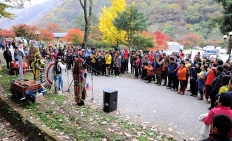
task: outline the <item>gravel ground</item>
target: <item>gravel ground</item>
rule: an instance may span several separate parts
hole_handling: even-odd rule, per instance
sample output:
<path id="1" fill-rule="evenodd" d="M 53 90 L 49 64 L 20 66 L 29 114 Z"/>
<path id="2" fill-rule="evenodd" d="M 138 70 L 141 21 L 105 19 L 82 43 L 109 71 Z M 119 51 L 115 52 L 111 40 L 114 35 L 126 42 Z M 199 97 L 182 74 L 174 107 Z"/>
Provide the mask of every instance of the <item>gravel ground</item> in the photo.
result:
<path id="1" fill-rule="evenodd" d="M 3 141 L 27 141 L 27 138 L 21 133 L 20 133 L 16 130 L 12 128 L 11 124 L 4 119 L 0 113 L 0 140 Z"/>

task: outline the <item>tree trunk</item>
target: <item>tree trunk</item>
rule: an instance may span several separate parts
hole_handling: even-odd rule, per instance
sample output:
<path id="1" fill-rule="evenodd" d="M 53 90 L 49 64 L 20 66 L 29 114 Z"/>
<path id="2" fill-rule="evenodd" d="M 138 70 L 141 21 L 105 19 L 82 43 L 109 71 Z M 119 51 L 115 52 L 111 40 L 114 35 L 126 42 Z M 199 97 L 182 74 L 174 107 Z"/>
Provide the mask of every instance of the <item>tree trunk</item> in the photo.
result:
<path id="1" fill-rule="evenodd" d="M 85 31 L 84 40 L 82 45 L 83 45 L 85 49 L 87 48 L 88 40 L 89 33 L 91 24 L 92 13 L 92 9 L 93 1 L 91 0 L 89 0 L 89 13 L 86 11 L 88 11 L 87 8 L 87 0 L 84 0 L 84 3 L 82 3 L 82 0 L 79 0 L 82 7 L 84 11 L 85 27 Z"/>
<path id="2" fill-rule="evenodd" d="M 130 30 L 129 35 L 129 41 L 128 45 L 129 51 L 129 53 L 132 46 L 132 34 Z"/>

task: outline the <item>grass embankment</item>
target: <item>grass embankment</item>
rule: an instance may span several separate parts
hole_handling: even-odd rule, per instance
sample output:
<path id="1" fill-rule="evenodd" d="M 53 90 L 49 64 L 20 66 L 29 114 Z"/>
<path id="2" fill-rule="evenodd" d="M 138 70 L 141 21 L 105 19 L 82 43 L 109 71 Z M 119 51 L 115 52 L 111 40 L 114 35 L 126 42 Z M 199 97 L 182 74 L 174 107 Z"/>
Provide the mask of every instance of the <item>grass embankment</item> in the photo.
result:
<path id="1" fill-rule="evenodd" d="M 65 95 L 47 94 L 45 100 L 39 103 L 29 104 L 28 103 L 19 101 L 18 98 L 13 97 L 10 93 L 9 88 L 11 83 L 13 79 L 18 78 L 17 76 L 8 75 L 6 71 L 2 71 L 0 74 L 2 77 L 0 80 L 1 86 L 6 90 L 9 99 L 14 101 L 18 106 L 22 108 L 24 112 L 27 112 L 27 116 L 31 119 L 39 121 L 41 125 L 44 129 L 49 131 L 53 133 L 53 136 L 55 136 L 62 140 L 92 141 L 103 141 L 101 140 L 110 141 L 136 140 L 143 141 L 152 140 L 169 141 L 173 141 L 172 136 L 161 133 L 153 126 L 138 125 L 131 123 L 129 119 L 123 119 L 103 112 L 103 111 L 96 108 L 87 103 L 86 106 L 80 107 L 76 106 L 73 102 L 73 94 L 67 93 Z M 32 79 L 32 75 L 29 73 L 24 77 L 27 79 Z"/>

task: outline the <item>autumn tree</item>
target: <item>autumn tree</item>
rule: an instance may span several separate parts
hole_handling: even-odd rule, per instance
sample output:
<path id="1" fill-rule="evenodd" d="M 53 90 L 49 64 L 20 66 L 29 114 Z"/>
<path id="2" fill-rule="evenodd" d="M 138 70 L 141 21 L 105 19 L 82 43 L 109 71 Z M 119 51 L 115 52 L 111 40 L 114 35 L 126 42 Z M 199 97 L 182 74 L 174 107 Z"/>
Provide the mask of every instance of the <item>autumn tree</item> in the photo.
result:
<path id="1" fill-rule="evenodd" d="M 83 31 L 82 31 L 79 29 L 73 28 L 75 29 L 72 29 L 68 30 L 68 32 L 66 36 L 65 35 L 64 39 L 66 42 L 70 42 L 72 44 L 78 44 L 82 43 L 84 38 L 84 34 Z"/>
<path id="2" fill-rule="evenodd" d="M 31 40 L 35 39 L 37 35 L 36 36 L 36 32 L 37 28 L 34 26 L 32 26 L 24 24 L 20 24 L 20 25 L 13 26 L 13 30 L 16 36 L 17 37 L 21 37 L 21 39 L 26 39 L 28 44 L 29 44 L 29 40 Z"/>
<path id="3" fill-rule="evenodd" d="M 14 18 L 14 14 L 13 14 L 4 10 L 8 9 L 6 8 L 12 8 L 12 6 L 5 4 L 0 2 L 0 18 L 6 17 L 5 18 L 13 19 Z"/>
<path id="4" fill-rule="evenodd" d="M 201 36 L 198 35 L 190 32 L 191 33 L 189 33 L 186 35 L 184 37 L 182 41 L 182 46 L 183 44 L 185 48 L 191 48 L 195 46 L 199 46 L 201 42 Z"/>
<path id="5" fill-rule="evenodd" d="M 0 2 L 0 18 L 4 17 L 10 19 L 14 19 L 14 14 L 11 13 L 6 11 L 6 9 L 11 8 L 22 8 L 24 7 L 24 3 L 27 1 L 31 1 L 29 0 L 3 0 L 3 2 Z"/>
<path id="6" fill-rule="evenodd" d="M 47 23 L 46 28 L 47 31 L 54 32 L 61 32 L 62 30 L 60 26 L 58 24 L 54 23 Z"/>
<path id="7" fill-rule="evenodd" d="M 40 28 L 40 34 L 39 39 L 46 42 L 52 41 L 54 38 L 54 36 L 52 32 L 42 28 L 41 30 Z"/>
<path id="8" fill-rule="evenodd" d="M 149 48 L 153 48 L 155 46 L 154 43 L 154 39 L 151 34 L 142 33 L 140 34 L 134 34 L 132 37 L 133 40 L 132 45 L 133 50 L 145 50 Z"/>
<path id="9" fill-rule="evenodd" d="M 168 35 L 165 34 L 160 31 L 156 31 L 155 33 L 154 31 L 154 35 L 155 45 L 156 49 L 161 49 L 166 50 L 168 45 L 167 44 Z"/>
<path id="10" fill-rule="evenodd" d="M 95 26 L 91 27 L 91 29 L 89 37 L 90 38 L 96 41 L 102 41 L 102 33 L 100 31 L 99 26 Z"/>
<path id="11" fill-rule="evenodd" d="M 1 30 L 0 31 L 0 38 L 14 38 L 15 36 L 15 35 L 14 31 L 5 29 Z"/>
<path id="12" fill-rule="evenodd" d="M 82 46 L 85 48 L 87 48 L 88 40 L 89 32 L 91 24 L 92 12 L 93 0 L 79 0 L 81 6 L 84 12 L 85 29 L 84 38 L 84 42 L 83 40 Z"/>
<path id="13" fill-rule="evenodd" d="M 126 1 L 124 0 L 112 0 L 111 2 L 111 6 L 110 8 L 106 8 L 105 5 L 102 10 L 102 15 L 101 13 L 99 20 L 100 18 L 99 28 L 102 33 L 103 33 L 103 38 L 102 36 L 103 41 L 111 45 L 115 45 L 118 46 L 120 42 L 121 43 L 125 43 L 125 40 L 126 32 L 122 30 L 119 31 L 114 25 L 113 23 L 114 17 L 115 19 L 118 15 L 117 11 L 118 12 L 121 12 L 125 10 L 126 6 Z"/>
<path id="14" fill-rule="evenodd" d="M 145 31 L 150 24 L 149 22 L 148 24 L 148 19 L 143 13 L 139 13 L 138 9 L 139 8 L 132 4 L 124 10 L 124 11 L 120 13 L 118 11 L 118 17 L 115 18 L 113 22 L 114 26 L 120 31 L 126 31 L 127 35 L 127 37 L 129 48 L 129 50 L 132 45 L 132 36 L 137 33 L 144 31 Z"/>

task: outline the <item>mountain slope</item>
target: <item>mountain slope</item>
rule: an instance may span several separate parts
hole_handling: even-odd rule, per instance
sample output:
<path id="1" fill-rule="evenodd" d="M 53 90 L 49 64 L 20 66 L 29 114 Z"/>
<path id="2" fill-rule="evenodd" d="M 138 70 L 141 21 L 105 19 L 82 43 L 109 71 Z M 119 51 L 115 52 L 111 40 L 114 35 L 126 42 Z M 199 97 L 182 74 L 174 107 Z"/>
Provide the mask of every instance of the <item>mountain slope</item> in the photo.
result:
<path id="1" fill-rule="evenodd" d="M 21 24 L 27 24 L 31 25 L 35 24 L 35 22 L 39 19 L 40 19 L 46 15 L 49 11 L 55 7 L 56 7 L 57 3 L 57 2 L 52 0 L 52 1 L 49 0 L 43 3 L 32 6 L 30 8 L 21 10 L 20 11 L 19 13 L 18 11 L 14 20 L 12 20 L 4 18 L 0 19 L 0 22 L 1 28 L 5 28 L 9 29 L 10 28 L 14 25 Z"/>

